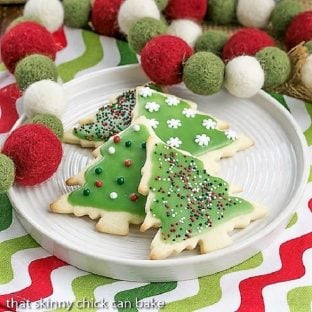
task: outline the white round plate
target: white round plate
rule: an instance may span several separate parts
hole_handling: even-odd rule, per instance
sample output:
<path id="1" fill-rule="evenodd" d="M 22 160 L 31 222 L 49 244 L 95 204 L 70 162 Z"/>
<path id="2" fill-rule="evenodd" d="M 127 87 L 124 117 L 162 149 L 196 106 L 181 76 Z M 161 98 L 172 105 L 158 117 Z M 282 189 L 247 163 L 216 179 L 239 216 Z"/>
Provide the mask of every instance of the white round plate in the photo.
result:
<path id="1" fill-rule="evenodd" d="M 178 96 L 195 101 L 199 104 L 199 110 L 207 112 L 230 123 L 234 130 L 247 134 L 255 141 L 255 146 L 232 157 L 221 161 L 222 169 L 220 175 L 234 185 L 243 186 L 244 192 L 239 195 L 268 207 L 268 215 L 265 219 L 252 223 L 249 228 L 232 233 L 233 244 L 226 248 L 200 256 L 197 250 L 184 252 L 177 257 L 164 260 L 148 260 L 149 245 L 156 230 L 140 233 L 137 227 L 132 227 L 128 237 L 121 237 L 95 232 L 95 222 L 86 217 L 78 218 L 71 215 L 60 215 L 49 212 L 49 205 L 61 195 L 72 190 L 65 185 L 65 180 L 79 172 L 92 160 L 91 150 L 64 144 L 64 157 L 59 169 L 53 177 L 41 185 L 29 188 L 15 187 L 10 191 L 9 195 L 20 220 L 28 232 L 48 251 L 68 263 L 90 272 L 118 279 L 136 281 L 169 281 L 190 279 L 214 273 L 231 267 L 245 260 L 267 246 L 285 226 L 302 194 L 308 175 L 308 165 L 305 142 L 301 131 L 287 110 L 265 93 L 261 92 L 251 99 L 238 99 L 223 91 L 211 97 L 202 97 L 192 94 L 181 85 L 170 88 L 169 92 Z M 78 120 L 94 112 L 114 95 L 121 91 L 148 82 L 138 65 L 108 69 L 90 74 L 64 85 L 69 101 L 68 108 L 63 118 L 65 128 L 69 129 L 76 124 Z"/>

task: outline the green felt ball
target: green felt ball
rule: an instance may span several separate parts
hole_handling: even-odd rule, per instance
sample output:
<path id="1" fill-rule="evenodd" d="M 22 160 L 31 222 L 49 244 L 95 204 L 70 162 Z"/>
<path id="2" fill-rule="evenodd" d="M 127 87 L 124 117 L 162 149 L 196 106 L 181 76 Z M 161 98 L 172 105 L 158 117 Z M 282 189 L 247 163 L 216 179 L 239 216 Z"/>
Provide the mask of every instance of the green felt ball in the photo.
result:
<path id="1" fill-rule="evenodd" d="M 13 162 L 10 158 L 3 154 L 0 154 L 0 194 L 2 194 L 8 191 L 11 187 L 12 186 L 15 179 L 15 167 Z"/>
<path id="2" fill-rule="evenodd" d="M 294 17 L 298 14 L 303 11 L 303 8 L 297 1 L 293 0 L 281 0 L 281 1 L 277 3 L 272 13 L 271 18 L 272 26 L 275 33 L 277 37 L 282 37 L 287 29 L 288 26 Z"/>
<path id="3" fill-rule="evenodd" d="M 156 4 L 158 7 L 160 11 L 162 11 L 167 7 L 169 0 L 155 0 Z"/>
<path id="4" fill-rule="evenodd" d="M 63 1 L 64 13 L 64 22 L 67 26 L 75 28 L 83 28 L 87 26 L 89 21 L 89 18 L 91 10 L 91 4 L 90 0 L 65 0 Z"/>
<path id="5" fill-rule="evenodd" d="M 40 124 L 45 126 L 52 130 L 52 132 L 61 139 L 62 139 L 64 134 L 64 130 L 63 125 L 60 119 L 53 115 L 49 114 L 41 114 L 34 116 L 30 121 L 30 123 Z"/>
<path id="6" fill-rule="evenodd" d="M 16 79 L 17 84 L 20 88 L 20 89 L 24 90 L 33 83 L 42 80 L 48 80 L 57 81 L 58 74 L 56 66 L 52 60 L 48 57 L 42 55 L 36 54 L 28 56 L 23 59 L 17 63 L 14 74 Z"/>
<path id="7" fill-rule="evenodd" d="M 220 31 L 208 31 L 204 33 L 203 33 L 197 40 L 195 44 L 195 49 L 197 52 L 202 51 L 211 52 L 218 55 L 221 54 L 222 49 L 225 43 L 228 39 L 228 35 L 224 32 Z"/>
<path id="8" fill-rule="evenodd" d="M 216 93 L 221 89 L 224 79 L 224 74 L 225 66 L 223 62 L 219 57 L 214 54 L 210 52 L 197 52 L 192 56 L 188 59 L 184 67 L 183 74 L 183 80 L 185 84 L 188 89 L 197 94 L 204 95 L 210 95 Z"/>
<path id="9" fill-rule="evenodd" d="M 150 41 L 154 37 L 166 33 L 167 28 L 164 22 L 150 17 L 146 17 L 139 20 L 130 28 L 128 36 L 128 40 L 130 48 L 135 52 L 139 54 L 147 42 Z"/>
<path id="10" fill-rule="evenodd" d="M 235 21 L 236 17 L 236 9 L 238 0 L 209 0 L 209 6 L 208 13 L 209 11 L 209 16 L 214 23 L 224 25 L 230 24 Z"/>
<path id="11" fill-rule="evenodd" d="M 308 53 L 311 54 L 312 54 L 312 40 L 310 41 L 309 41 L 305 43 L 305 47 L 308 49 Z"/>
<path id="12" fill-rule="evenodd" d="M 265 75 L 264 89 L 268 89 L 269 90 L 281 85 L 286 82 L 290 75 L 291 71 L 291 63 L 287 53 L 280 49 L 275 47 L 268 47 L 263 49 L 256 54 L 256 57 L 260 63 L 264 71 Z"/>
<path id="13" fill-rule="evenodd" d="M 19 24 L 25 22 L 35 22 L 39 24 L 41 24 L 40 20 L 38 18 L 30 16 L 21 16 L 17 18 L 12 21 L 9 25 L 6 30 L 7 31 Z"/>

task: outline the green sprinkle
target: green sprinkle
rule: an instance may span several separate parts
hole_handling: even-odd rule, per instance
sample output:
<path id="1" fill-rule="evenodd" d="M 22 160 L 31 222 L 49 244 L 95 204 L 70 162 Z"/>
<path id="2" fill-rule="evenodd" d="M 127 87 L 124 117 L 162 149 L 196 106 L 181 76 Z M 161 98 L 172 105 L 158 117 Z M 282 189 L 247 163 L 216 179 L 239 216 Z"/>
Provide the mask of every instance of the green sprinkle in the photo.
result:
<path id="1" fill-rule="evenodd" d="M 117 180 L 116 179 L 118 185 L 121 185 L 125 183 L 125 181 L 124 177 L 118 177 Z"/>

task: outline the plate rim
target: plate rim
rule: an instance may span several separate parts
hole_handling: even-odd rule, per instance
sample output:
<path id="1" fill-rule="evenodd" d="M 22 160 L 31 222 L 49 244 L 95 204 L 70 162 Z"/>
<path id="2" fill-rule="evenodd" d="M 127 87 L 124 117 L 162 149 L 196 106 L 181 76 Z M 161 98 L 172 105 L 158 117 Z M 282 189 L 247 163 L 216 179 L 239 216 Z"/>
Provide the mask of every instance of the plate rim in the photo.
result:
<path id="1" fill-rule="evenodd" d="M 103 254 L 99 255 L 86 251 L 81 256 L 88 256 L 101 261 L 105 261 L 114 262 L 114 264 L 129 265 L 144 268 L 160 268 L 164 266 L 176 265 L 177 261 L 186 265 L 212 261 L 223 256 L 228 256 L 234 252 L 238 252 L 243 249 L 250 246 L 267 236 L 288 220 L 294 211 L 304 192 L 308 179 L 310 167 L 308 153 L 308 146 L 302 130 L 288 110 L 282 106 L 279 102 L 264 91 L 262 90 L 256 95 L 261 97 L 266 101 L 270 102 L 287 120 L 293 128 L 296 135 L 299 140 L 300 150 L 302 157 L 302 171 L 300 172 L 301 180 L 298 187 L 295 191 L 294 195 L 286 207 L 279 216 L 261 230 L 236 245 L 230 245 L 213 253 L 201 254 L 183 258 L 171 258 L 163 260 L 133 259 L 125 259 Z M 81 250 L 71 245 L 64 240 L 62 241 L 49 236 L 49 235 L 40 224 L 34 224 L 27 218 L 27 214 L 22 210 L 17 207 L 13 187 L 8 193 L 11 202 L 17 214 L 17 216 L 23 225 L 25 221 L 40 234 L 40 237 L 47 238 L 52 241 L 54 245 L 60 246 L 68 250 L 81 254 Z M 117 67 L 107 68 L 78 77 L 64 84 L 64 88 L 72 88 L 77 84 L 81 84 L 84 80 L 88 80 L 104 74 L 102 73 L 125 71 L 131 70 L 142 71 L 140 65 L 126 65 Z M 16 124 L 20 124 L 22 115 Z M 49 253 L 53 253 L 51 250 L 47 249 Z"/>

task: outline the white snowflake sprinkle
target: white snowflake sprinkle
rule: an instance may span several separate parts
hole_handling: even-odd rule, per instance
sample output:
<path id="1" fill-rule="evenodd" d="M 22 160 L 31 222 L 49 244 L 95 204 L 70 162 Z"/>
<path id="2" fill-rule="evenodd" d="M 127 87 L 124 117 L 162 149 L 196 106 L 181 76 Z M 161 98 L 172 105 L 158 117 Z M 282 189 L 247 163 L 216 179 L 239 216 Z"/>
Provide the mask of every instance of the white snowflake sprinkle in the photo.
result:
<path id="1" fill-rule="evenodd" d="M 145 104 L 145 109 L 149 111 L 150 112 L 155 112 L 159 111 L 160 105 L 155 102 L 147 102 L 146 106 Z"/>
<path id="2" fill-rule="evenodd" d="M 210 137 L 209 137 L 205 134 L 201 134 L 203 135 L 196 135 L 195 142 L 200 146 L 208 146 L 208 145 L 210 141 Z"/>
<path id="3" fill-rule="evenodd" d="M 159 124 L 159 120 L 158 122 L 157 120 L 153 118 L 154 119 L 150 119 L 149 121 L 149 125 L 154 129 L 156 129 L 158 126 Z"/>
<path id="4" fill-rule="evenodd" d="M 177 137 L 172 137 L 165 143 L 171 147 L 179 148 L 182 143 L 182 141 Z"/>
<path id="5" fill-rule="evenodd" d="M 139 93 L 140 95 L 141 96 L 145 98 L 152 96 L 153 92 L 153 90 L 148 87 L 145 87 L 141 89 Z"/>
<path id="6" fill-rule="evenodd" d="M 170 96 L 166 98 L 165 102 L 170 106 L 177 106 L 180 102 L 180 100 L 175 97 L 171 96 Z"/>
<path id="7" fill-rule="evenodd" d="M 185 108 L 182 112 L 183 116 L 184 115 L 188 118 L 195 118 L 196 114 L 196 111 L 193 109 L 189 108 Z"/>
<path id="8" fill-rule="evenodd" d="M 238 137 L 236 132 L 230 129 L 226 131 L 225 130 L 225 135 L 226 135 L 228 139 L 233 140 L 233 141 L 237 139 Z"/>
<path id="9" fill-rule="evenodd" d="M 210 129 L 215 129 L 217 125 L 217 124 L 214 120 L 210 119 L 205 119 L 202 124 L 205 128 L 209 130 Z"/>
<path id="10" fill-rule="evenodd" d="M 169 128 L 172 128 L 177 129 L 177 128 L 182 126 L 182 124 L 180 120 L 176 119 L 171 119 L 167 121 L 167 124 Z"/>

